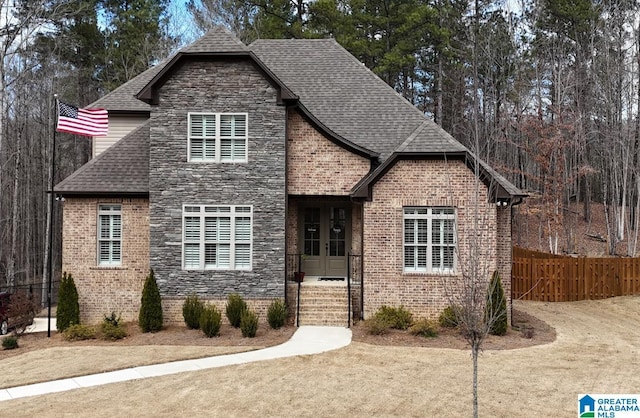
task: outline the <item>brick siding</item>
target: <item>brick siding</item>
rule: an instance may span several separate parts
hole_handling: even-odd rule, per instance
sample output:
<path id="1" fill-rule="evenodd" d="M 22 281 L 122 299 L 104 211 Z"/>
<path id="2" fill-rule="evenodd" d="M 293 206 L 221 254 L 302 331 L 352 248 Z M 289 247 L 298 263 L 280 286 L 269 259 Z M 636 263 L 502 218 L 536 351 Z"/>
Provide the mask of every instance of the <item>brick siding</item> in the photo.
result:
<path id="1" fill-rule="evenodd" d="M 73 275 L 79 296 L 81 322 L 91 324 L 100 322 L 105 316 L 114 312 L 126 321 L 137 320 L 144 281 L 149 271 L 149 219 L 147 199 L 114 199 L 74 198 L 66 197 L 63 209 L 63 252 L 62 269 Z M 117 267 L 100 267 L 97 263 L 97 232 L 98 204 L 115 203 L 121 204 L 122 222 L 122 265 Z"/>
<path id="2" fill-rule="evenodd" d="M 478 205 L 475 205 L 475 180 L 473 172 L 462 161 L 426 160 L 400 160 L 373 187 L 373 200 L 364 204 L 364 314 L 367 318 L 382 305 L 398 306 L 403 305 L 419 317 L 436 318 L 450 302 L 449 294 L 462 279 L 461 271 L 476 267 L 488 281 L 495 268 L 500 268 L 503 280 L 508 283 L 510 267 L 510 259 L 505 258 L 506 245 L 510 245 L 510 227 L 507 207 L 497 213 L 496 205 L 488 202 L 487 186 L 479 182 Z M 403 272 L 403 210 L 404 206 L 452 206 L 456 208 L 458 239 L 458 253 L 456 275 Z M 468 237 L 473 232 L 476 216 L 478 220 L 479 245 L 475 245 Z M 469 252 L 473 248 L 478 248 L 480 252 L 476 257 Z M 497 230 L 496 223 L 501 226 Z"/>
<path id="3" fill-rule="evenodd" d="M 369 172 L 371 162 L 366 158 L 356 155 L 327 139 L 311 125 L 298 113 L 294 111 L 289 111 L 287 125 L 287 190 L 290 195 L 321 195 L 348 196 L 353 186 Z"/>

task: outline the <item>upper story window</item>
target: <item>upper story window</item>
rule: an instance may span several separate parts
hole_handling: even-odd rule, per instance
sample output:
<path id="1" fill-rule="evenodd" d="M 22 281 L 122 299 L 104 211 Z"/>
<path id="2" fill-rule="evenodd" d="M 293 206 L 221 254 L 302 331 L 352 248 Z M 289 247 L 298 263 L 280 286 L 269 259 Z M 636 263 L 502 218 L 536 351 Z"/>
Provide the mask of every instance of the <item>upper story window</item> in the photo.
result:
<path id="1" fill-rule="evenodd" d="M 250 270 L 252 263 L 252 206 L 198 206 L 186 205 L 183 209 L 183 269 L 205 270 L 210 269 Z"/>
<path id="2" fill-rule="evenodd" d="M 247 162 L 248 126 L 248 117 L 246 113 L 189 113 L 188 160 L 194 162 Z"/>
<path id="3" fill-rule="evenodd" d="M 98 265 L 121 265 L 122 259 L 121 248 L 122 250 L 122 216 L 120 204 L 101 204 L 98 208 Z"/>
<path id="4" fill-rule="evenodd" d="M 450 272 L 454 269 L 456 245 L 456 230 L 455 209 L 451 207 L 405 207 L 403 216 L 404 228 L 404 243 L 403 247 L 405 272 Z"/>

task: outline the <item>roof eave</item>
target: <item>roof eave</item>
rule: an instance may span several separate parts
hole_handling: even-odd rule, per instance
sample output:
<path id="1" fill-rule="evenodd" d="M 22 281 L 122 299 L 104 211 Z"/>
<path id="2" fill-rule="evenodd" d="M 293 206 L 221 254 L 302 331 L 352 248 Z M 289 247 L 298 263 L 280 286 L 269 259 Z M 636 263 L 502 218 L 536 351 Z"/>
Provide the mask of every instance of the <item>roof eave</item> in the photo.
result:
<path id="1" fill-rule="evenodd" d="M 360 156 L 373 160 L 377 159 L 380 154 L 352 142 L 341 136 L 330 129 L 310 112 L 302 103 L 297 102 L 296 107 L 302 112 L 304 117 L 318 130 L 329 139 L 333 142 Z"/>

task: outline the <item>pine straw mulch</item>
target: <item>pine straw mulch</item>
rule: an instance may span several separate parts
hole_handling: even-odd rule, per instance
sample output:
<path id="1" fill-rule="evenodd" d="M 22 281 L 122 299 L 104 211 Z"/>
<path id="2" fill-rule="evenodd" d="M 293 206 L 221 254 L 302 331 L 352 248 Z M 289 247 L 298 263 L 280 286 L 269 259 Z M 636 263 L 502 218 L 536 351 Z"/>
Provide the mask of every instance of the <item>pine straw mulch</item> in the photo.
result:
<path id="1" fill-rule="evenodd" d="M 54 331 L 49 339 L 45 333 L 25 334 L 19 338 L 20 349 L 12 350 L 0 350 L 0 360 L 31 351 L 54 347 L 103 346 L 115 347 L 120 346 L 196 346 L 257 348 L 277 345 L 289 340 L 297 328 L 291 324 L 274 331 L 265 323 L 261 324 L 255 338 L 244 338 L 240 330 L 223 323 L 219 337 L 207 338 L 200 330 L 191 330 L 181 325 L 173 325 L 165 326 L 162 331 L 155 333 L 142 333 L 136 323 L 128 323 L 127 327 L 128 337 L 117 341 L 107 341 L 100 339 L 70 342 L 64 340 L 61 334 Z M 390 330 L 383 335 L 369 335 L 361 322 L 352 327 L 353 341 L 376 345 L 393 346 L 430 347 L 460 349 L 465 349 L 469 347 L 457 329 L 440 329 L 438 337 L 428 338 L 411 335 L 408 331 Z M 489 335 L 482 348 L 490 350 L 502 350 L 520 348 L 549 343 L 555 340 L 555 330 L 539 319 L 515 309 L 513 315 L 515 328 L 510 328 L 506 336 L 498 337 Z M 524 329 L 534 329 L 527 333 L 523 332 Z"/>

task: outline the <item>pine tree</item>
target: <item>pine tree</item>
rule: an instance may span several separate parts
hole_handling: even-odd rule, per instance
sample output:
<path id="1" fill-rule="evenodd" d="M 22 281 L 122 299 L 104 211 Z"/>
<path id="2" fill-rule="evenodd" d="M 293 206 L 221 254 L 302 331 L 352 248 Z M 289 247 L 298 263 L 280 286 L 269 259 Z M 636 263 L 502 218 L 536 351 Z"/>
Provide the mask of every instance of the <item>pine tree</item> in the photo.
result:
<path id="1" fill-rule="evenodd" d="M 156 332 L 161 330 L 163 325 L 163 317 L 160 293 L 155 279 L 153 269 L 151 269 L 149 274 L 146 279 L 143 290 L 141 301 L 141 305 L 139 313 L 139 326 L 143 332 Z"/>
<path id="2" fill-rule="evenodd" d="M 78 294 L 72 275 L 64 272 L 60 285 L 56 317 L 56 326 L 58 331 L 63 331 L 72 325 L 80 323 L 80 318 Z"/>

